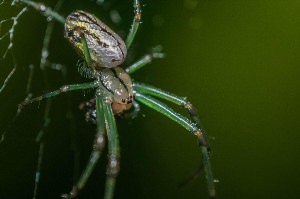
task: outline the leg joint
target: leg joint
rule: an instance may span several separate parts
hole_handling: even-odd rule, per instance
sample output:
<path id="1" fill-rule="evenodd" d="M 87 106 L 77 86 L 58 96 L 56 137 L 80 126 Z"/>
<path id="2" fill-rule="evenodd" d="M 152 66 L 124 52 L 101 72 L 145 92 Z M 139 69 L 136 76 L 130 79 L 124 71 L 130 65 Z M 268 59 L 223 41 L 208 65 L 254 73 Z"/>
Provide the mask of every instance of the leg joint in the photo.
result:
<path id="1" fill-rule="evenodd" d="M 67 92 L 69 90 L 69 86 L 65 85 L 66 86 L 62 86 L 60 89 L 61 92 Z"/>
<path id="2" fill-rule="evenodd" d="M 111 177 L 117 177 L 118 174 L 120 169 L 120 164 L 119 157 L 118 157 L 115 155 L 110 155 L 108 159 L 108 163 L 107 170 L 106 174 Z"/>
<path id="3" fill-rule="evenodd" d="M 99 135 L 98 135 L 94 143 L 94 147 L 93 145 L 94 150 L 101 151 L 102 151 L 105 145 L 105 139 L 103 134 Z"/>
<path id="4" fill-rule="evenodd" d="M 198 130 L 194 132 L 194 135 L 197 136 L 199 144 L 201 147 L 205 147 L 207 149 L 208 153 L 211 153 L 211 149 L 209 144 L 207 142 L 205 137 L 201 131 L 199 130 Z"/>
<path id="5" fill-rule="evenodd" d="M 134 8 L 135 15 L 134 19 L 136 22 L 140 22 L 141 18 L 141 12 L 140 3 L 137 1 L 135 1 Z"/>

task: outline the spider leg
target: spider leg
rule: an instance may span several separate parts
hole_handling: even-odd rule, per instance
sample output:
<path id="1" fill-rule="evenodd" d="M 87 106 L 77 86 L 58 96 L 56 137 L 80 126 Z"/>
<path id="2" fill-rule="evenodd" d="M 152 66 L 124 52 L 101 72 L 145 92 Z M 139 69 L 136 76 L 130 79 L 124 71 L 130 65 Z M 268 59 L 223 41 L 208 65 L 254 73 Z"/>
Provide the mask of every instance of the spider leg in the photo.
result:
<path id="1" fill-rule="evenodd" d="M 186 97 L 182 97 L 176 96 L 177 95 L 171 93 L 152 86 L 141 83 L 135 82 L 133 84 L 133 88 L 137 91 L 153 96 L 163 99 L 180 106 L 187 109 L 192 121 L 196 124 L 197 128 L 200 129 L 204 137 L 206 144 L 208 152 L 210 152 L 210 146 L 207 137 L 206 133 L 202 127 L 202 125 L 198 116 L 197 112 L 194 108 L 192 104 L 188 101 Z"/>
<path id="2" fill-rule="evenodd" d="M 142 92 L 138 91 L 135 90 L 135 99 L 140 102 L 153 109 L 157 111 L 174 121 L 179 124 L 197 137 L 199 141 L 202 154 L 203 163 L 204 169 L 205 172 L 208 185 L 208 190 L 210 198 L 215 198 L 215 188 L 213 176 L 209 159 L 209 154 L 207 148 L 207 143 L 203 134 L 196 124 L 192 123 L 190 120 L 176 112 L 163 103 L 157 100 L 150 96 L 142 94 Z"/>
<path id="3" fill-rule="evenodd" d="M 22 108 L 24 106 L 34 102 L 43 100 L 44 99 L 53 97 L 62 93 L 77 90 L 83 90 L 97 87 L 98 86 L 97 82 L 91 82 L 89 83 L 77 84 L 71 85 L 67 85 L 63 86 L 59 89 L 42 95 L 38 97 L 28 100 L 23 101 L 19 106 Z"/>
<path id="4" fill-rule="evenodd" d="M 83 48 L 83 53 L 88 66 L 90 69 L 90 70 L 94 71 L 94 68 L 92 66 L 92 61 L 91 56 L 90 54 L 88 45 L 85 37 L 83 33 L 82 35 L 81 41 Z"/>
<path id="5" fill-rule="evenodd" d="M 104 97 L 103 104 L 104 110 L 104 114 L 106 125 L 108 141 L 108 162 L 106 174 L 107 175 L 105 189 L 105 194 L 104 199 L 112 199 L 113 197 L 114 190 L 115 188 L 116 178 L 119 172 L 119 166 L 120 152 L 119 143 L 116 124 L 114 116 L 112 111 L 111 104 L 112 100 L 108 97 Z"/>
<path id="6" fill-rule="evenodd" d="M 96 87 L 95 81 L 90 83 L 83 84 L 69 85 L 63 86 L 58 90 L 53 91 L 40 96 L 32 99 L 26 99 L 20 104 L 19 105 L 17 116 L 21 111 L 24 106 L 34 102 L 42 100 L 46 98 L 50 98 L 65 92 L 76 90 L 82 90 L 90 88 Z M 38 161 L 37 168 L 35 176 L 34 198 L 36 197 L 37 193 L 38 185 L 40 177 L 40 171 L 42 162 L 44 146 L 44 142 L 41 139 L 44 133 L 44 129 L 49 125 L 50 121 L 48 117 L 49 107 L 50 109 L 50 103 L 47 103 L 46 107 L 45 116 L 46 120 L 44 123 L 43 127 L 39 133 L 36 138 L 36 142 L 39 143 Z"/>
<path id="7" fill-rule="evenodd" d="M 103 105 L 102 101 L 104 96 L 98 95 L 96 97 L 96 106 L 97 114 L 96 118 L 97 124 L 97 132 L 95 136 L 93 150 L 90 157 L 89 161 L 86 167 L 76 185 L 74 185 L 70 193 L 62 195 L 63 198 L 72 198 L 76 197 L 81 190 L 85 185 L 93 170 L 101 155 L 103 149 L 105 145 L 105 121 L 103 109 Z"/>
<path id="8" fill-rule="evenodd" d="M 161 53 L 161 48 L 162 47 L 158 46 L 154 48 L 153 48 L 151 53 L 145 55 L 137 61 L 125 69 L 125 70 L 128 74 L 132 74 L 133 73 L 147 64 L 151 63 L 153 59 L 158 58 L 164 58 L 165 56 L 165 54 L 163 53 Z"/>
<path id="9" fill-rule="evenodd" d="M 132 43 L 138 29 L 141 19 L 141 11 L 140 4 L 139 0 L 134 0 L 134 2 L 133 4 L 135 16 L 134 15 L 133 23 L 132 23 L 130 31 L 126 39 L 126 40 L 125 44 L 126 42 L 127 49 L 129 49 Z"/>

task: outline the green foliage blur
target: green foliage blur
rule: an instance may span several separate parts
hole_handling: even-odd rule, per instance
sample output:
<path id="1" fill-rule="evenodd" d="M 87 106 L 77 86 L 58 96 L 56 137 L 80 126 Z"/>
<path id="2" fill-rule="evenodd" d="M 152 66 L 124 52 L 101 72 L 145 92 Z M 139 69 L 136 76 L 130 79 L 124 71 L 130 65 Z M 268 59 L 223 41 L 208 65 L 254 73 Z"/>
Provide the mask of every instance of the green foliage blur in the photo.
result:
<path id="1" fill-rule="evenodd" d="M 209 136 L 213 152 L 211 158 L 214 175 L 219 182 L 216 186 L 218 198 L 228 199 L 299 198 L 300 170 L 299 146 L 300 134 L 299 120 L 300 106 L 299 92 L 300 80 L 300 2 L 296 0 L 251 1 L 185 0 L 141 0 L 143 6 L 142 23 L 128 55 L 127 65 L 133 62 L 156 46 L 161 45 L 166 56 L 164 60 L 156 60 L 132 76 L 134 80 L 152 85 L 188 98 L 197 109 L 201 120 Z M 182 188 L 178 188 L 179 184 L 192 174 L 201 162 L 200 150 L 194 137 L 178 125 L 156 112 L 142 105 L 139 117 L 134 120 L 117 119 L 121 148 L 121 170 L 116 187 L 115 198 L 132 199 L 181 199 L 208 198 L 205 178 L 202 174 L 195 180 Z M 31 92 L 36 96 L 64 85 L 91 81 L 80 76 L 76 66 L 78 58 L 75 52 L 63 37 L 63 26 L 57 23 L 51 40 L 49 61 L 66 65 L 66 76 L 59 71 L 47 69 L 49 79 L 46 83 L 39 65 L 40 54 L 47 20 L 32 8 L 19 19 L 14 36 L 14 54 L 18 64 L 17 70 L 0 96 L 0 133 L 4 132 L 13 118 L 19 103 L 24 99 L 30 64 L 35 66 Z M 64 94 L 54 98 L 50 112 L 51 123 L 45 132 L 43 140 L 45 144 L 40 183 L 37 198 L 57 198 L 70 190 L 74 181 L 87 163 L 92 146 L 95 128 L 85 122 L 84 113 L 78 109 L 80 103 L 86 101 L 93 96 L 93 91 Z M 9 199 L 32 198 L 37 161 L 38 145 L 34 139 L 42 127 L 45 105 L 45 101 L 27 106 L 18 119 L 13 123 L 0 147 L 0 199 Z M 125 39 L 133 18 L 132 0 L 105 0 L 103 5 L 97 5 L 94 1 L 66 0 L 59 12 L 64 16 L 77 9 L 83 10 L 93 13 Z M 106 157 L 105 153 L 79 198 L 102 198 L 105 178 Z M 12 59 L 9 53 L 6 58 L 0 61 L 0 87 L 13 67 Z M 8 1 L 0 6 L 0 20 L 14 16 L 21 10 L 22 6 L 10 7 Z M 8 43 L 7 38 L 0 42 L 0 53 L 4 52 Z M 116 11 L 121 17 L 119 23 L 113 23 L 110 16 L 116 17 Z M 10 27 L 2 24 L 0 31 L 1 35 Z M 56 2 L 48 0 L 45 4 L 53 7 Z M 173 107 L 181 113 L 186 114 L 184 110 Z"/>

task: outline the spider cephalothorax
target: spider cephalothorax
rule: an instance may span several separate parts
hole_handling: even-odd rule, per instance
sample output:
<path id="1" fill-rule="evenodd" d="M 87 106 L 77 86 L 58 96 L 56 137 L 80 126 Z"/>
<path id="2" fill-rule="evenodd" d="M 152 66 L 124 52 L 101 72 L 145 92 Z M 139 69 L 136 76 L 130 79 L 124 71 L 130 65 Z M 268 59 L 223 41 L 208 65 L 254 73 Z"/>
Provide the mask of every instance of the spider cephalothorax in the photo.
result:
<path id="1" fill-rule="evenodd" d="M 115 115 L 119 115 L 121 113 L 125 110 L 129 109 L 132 105 L 133 99 L 133 93 L 132 82 L 130 77 L 123 69 L 119 67 L 114 68 L 109 69 L 111 68 L 104 69 L 99 72 L 99 82 L 104 89 L 105 87 L 104 91 L 107 95 L 111 95 L 113 99 L 112 105 L 112 109 Z"/>

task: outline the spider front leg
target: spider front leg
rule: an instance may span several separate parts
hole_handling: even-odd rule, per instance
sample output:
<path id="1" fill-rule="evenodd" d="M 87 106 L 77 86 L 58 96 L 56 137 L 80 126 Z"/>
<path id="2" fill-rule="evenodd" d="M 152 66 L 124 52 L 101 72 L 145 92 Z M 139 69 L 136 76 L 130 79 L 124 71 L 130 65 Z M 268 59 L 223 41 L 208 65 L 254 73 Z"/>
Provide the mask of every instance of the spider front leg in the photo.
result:
<path id="1" fill-rule="evenodd" d="M 210 198 L 215 198 L 215 188 L 213 176 L 209 159 L 209 154 L 207 149 L 208 147 L 205 137 L 201 131 L 197 126 L 185 117 L 176 112 L 163 103 L 139 91 L 135 90 L 135 99 L 140 102 L 153 109 L 157 111 L 174 121 L 179 124 L 190 132 L 198 138 L 200 144 L 202 155 L 203 160 L 203 164 L 207 180 L 209 194 Z"/>
<path id="2" fill-rule="evenodd" d="M 103 106 L 102 100 L 103 102 L 103 96 L 97 94 L 96 99 L 96 109 L 97 113 L 96 118 L 97 128 L 97 132 L 95 136 L 93 148 L 89 161 L 86 167 L 77 183 L 73 187 L 70 193 L 62 195 L 63 198 L 75 198 L 85 185 L 96 165 L 101 155 L 103 149 L 105 145 L 105 122 Z"/>
<path id="3" fill-rule="evenodd" d="M 120 150 L 118 137 L 116 124 L 114 116 L 111 105 L 112 101 L 113 100 L 109 97 L 104 97 L 103 101 L 104 113 L 105 120 L 107 133 L 108 143 L 108 162 L 106 174 L 107 176 L 105 188 L 105 194 L 104 199 L 112 199 L 113 197 L 115 187 L 116 179 L 117 176 L 119 172 L 119 168 Z"/>
<path id="4" fill-rule="evenodd" d="M 134 9 L 135 17 L 134 15 L 133 23 L 132 23 L 130 31 L 126 39 L 126 46 L 128 50 L 131 45 L 138 29 L 141 19 L 141 11 L 140 4 L 139 0 L 134 0 L 134 6 L 133 4 Z"/>
<path id="5" fill-rule="evenodd" d="M 162 48 L 161 46 L 157 46 L 152 49 L 152 52 L 145 55 L 137 61 L 125 69 L 125 71 L 129 74 L 131 74 L 135 72 L 139 69 L 143 67 L 147 64 L 151 63 L 153 59 L 157 59 L 158 58 L 160 59 L 165 57 L 165 54 L 163 53 L 161 53 Z"/>

